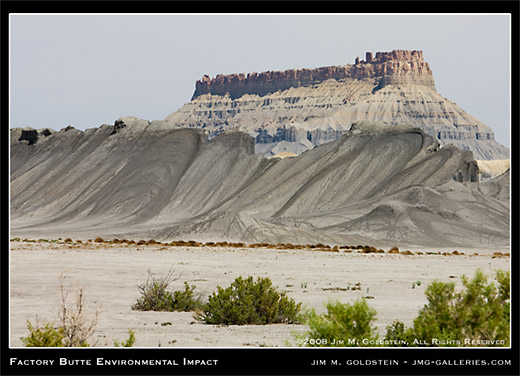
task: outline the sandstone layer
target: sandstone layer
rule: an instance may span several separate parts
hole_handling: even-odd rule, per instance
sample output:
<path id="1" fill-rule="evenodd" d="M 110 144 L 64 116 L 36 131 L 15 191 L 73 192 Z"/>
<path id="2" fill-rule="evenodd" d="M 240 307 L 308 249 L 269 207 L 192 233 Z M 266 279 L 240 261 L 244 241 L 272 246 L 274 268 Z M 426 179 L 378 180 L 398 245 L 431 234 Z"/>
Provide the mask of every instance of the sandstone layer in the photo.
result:
<path id="1" fill-rule="evenodd" d="M 494 139 L 494 133 L 491 128 L 466 112 L 455 103 L 443 97 L 436 91 L 432 71 L 428 63 L 424 61 L 422 51 L 395 50 L 390 52 L 367 53 L 365 61 L 357 59 L 354 65 L 324 67 L 313 69 L 295 69 L 279 72 L 221 75 L 212 78 L 205 76 L 197 82 L 192 101 L 167 117 L 166 121 L 184 127 L 203 128 L 212 137 L 226 130 L 237 128 L 245 130 L 255 139 L 257 152 L 266 155 L 275 155 L 281 152 L 293 152 L 299 154 L 316 146 L 336 139 L 349 130 L 354 121 L 374 121 L 383 122 L 390 126 L 402 123 L 408 123 L 421 128 L 443 145 L 451 143 L 460 148 L 472 151 L 476 159 L 509 159 L 509 150 Z"/>
<path id="2" fill-rule="evenodd" d="M 215 241 L 321 243 L 334 244 L 393 244 L 489 246 L 509 244 L 509 226 L 508 175 L 489 181 L 484 190 L 478 182 L 478 168 L 471 153 L 449 145 L 440 148 L 438 141 L 421 130 L 405 124 L 388 127 L 382 123 L 358 122 L 345 134 L 335 141 L 322 145 L 295 157 L 269 159 L 254 153 L 254 142 L 247 133 L 232 131 L 223 133 L 209 140 L 201 129 L 174 128 L 165 121 L 150 122 L 134 118 L 121 118 L 112 126 L 106 125 L 83 132 L 69 127 L 32 143 L 11 138 L 11 234 L 15 236 L 91 238 L 96 236 Z"/>
<path id="3" fill-rule="evenodd" d="M 261 96 L 281 90 L 285 90 L 294 87 L 306 86 L 320 83 L 330 79 L 342 79 L 349 78 L 354 79 L 381 78 L 380 87 L 387 85 L 415 84 L 428 86 L 435 89 L 432 73 L 428 63 L 424 61 L 422 51 L 395 50 L 391 52 L 378 52 L 374 59 L 369 51 L 366 55 L 366 60 L 361 61 L 357 57 L 355 65 L 321 67 L 316 69 L 294 69 L 283 71 L 269 71 L 261 73 L 218 75 L 213 79 L 206 75 L 200 80 L 196 82 L 196 88 L 192 100 L 204 94 L 222 95 L 229 94 L 233 100 L 247 94 L 256 94 Z"/>

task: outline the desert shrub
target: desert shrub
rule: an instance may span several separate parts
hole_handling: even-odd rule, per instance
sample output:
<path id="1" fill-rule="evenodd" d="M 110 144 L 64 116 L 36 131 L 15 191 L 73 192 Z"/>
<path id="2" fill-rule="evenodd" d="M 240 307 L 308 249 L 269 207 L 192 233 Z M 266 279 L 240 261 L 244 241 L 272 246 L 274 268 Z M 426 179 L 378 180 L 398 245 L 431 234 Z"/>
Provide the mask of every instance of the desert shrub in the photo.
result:
<path id="1" fill-rule="evenodd" d="M 256 281 L 251 277 L 245 278 L 239 277 L 227 288 L 223 288 L 217 285 L 217 289 L 209 298 L 207 303 L 203 306 L 200 318 L 209 324 L 218 324 L 231 325 L 285 323 L 292 323 L 296 322 L 301 305 L 274 288 L 270 279 L 258 277 Z"/>
<path id="2" fill-rule="evenodd" d="M 398 320 L 394 320 L 392 324 L 386 327 L 386 332 L 384 340 L 391 347 L 406 347 L 415 346 L 418 342 L 413 333 L 412 329 L 406 327 L 402 322 Z"/>
<path id="3" fill-rule="evenodd" d="M 174 281 L 178 279 L 172 277 L 172 271 L 169 271 L 167 275 L 162 277 L 157 277 L 149 271 L 147 281 L 143 284 L 138 286 L 141 295 L 137 301 L 131 308 L 135 310 L 150 311 L 190 311 L 198 309 L 202 306 L 201 298 L 196 298 L 194 292 L 195 286 L 191 286 L 184 282 L 185 287 L 184 291 L 169 291 L 168 286 Z"/>
<path id="4" fill-rule="evenodd" d="M 191 287 L 187 282 L 184 282 L 184 290 L 173 291 L 173 310 L 178 311 L 194 311 L 200 309 L 202 306 L 202 297 L 196 297 L 194 293 L 196 286 L 192 285 Z"/>
<path id="5" fill-rule="evenodd" d="M 252 243 L 254 244 L 249 244 L 248 248 L 276 248 L 276 246 L 272 244 L 266 243 Z"/>
<path id="6" fill-rule="evenodd" d="M 371 246 L 366 246 L 359 252 L 364 253 L 376 253 L 377 251 L 377 249 L 375 247 Z"/>
<path id="7" fill-rule="evenodd" d="M 94 319 L 87 319 L 84 307 L 84 300 L 83 289 L 80 288 L 76 297 L 75 305 L 70 305 L 68 302 L 68 291 L 65 291 L 63 283 L 65 277 L 62 276 L 61 285 L 61 289 L 62 303 L 59 316 L 60 320 L 60 328 L 63 330 L 64 338 L 63 342 L 65 347 L 88 347 L 87 339 L 93 334 L 98 321 L 98 312 L 97 310 Z"/>
<path id="8" fill-rule="evenodd" d="M 29 330 L 29 336 L 21 338 L 22 343 L 27 347 L 64 347 L 64 342 L 63 344 L 64 336 L 63 329 L 59 327 L 54 327 L 52 323 L 47 323 L 42 326 L 38 325 L 34 326 L 27 320 L 27 326 Z"/>
<path id="9" fill-rule="evenodd" d="M 129 329 L 128 331 L 129 335 L 127 339 L 123 342 L 119 342 L 118 340 L 114 340 L 114 347 L 132 347 L 136 340 L 134 331 L 133 331 Z"/>
<path id="10" fill-rule="evenodd" d="M 171 311 L 171 307 L 173 302 L 173 298 L 172 294 L 168 289 L 169 284 L 174 281 L 170 277 L 170 272 L 167 276 L 156 278 L 155 275 L 149 272 L 147 280 L 144 284 L 138 285 L 138 289 L 141 295 L 137 301 L 132 307 L 133 310 L 152 311 Z"/>
<path id="11" fill-rule="evenodd" d="M 376 329 L 371 323 L 375 320 L 376 312 L 373 308 L 369 307 L 365 300 L 356 300 L 353 304 L 344 304 L 338 301 L 329 302 L 326 307 L 328 311 L 321 315 L 317 314 L 314 309 L 308 311 L 302 315 L 303 322 L 308 326 L 310 330 L 302 335 L 297 335 L 299 345 L 314 347 L 365 346 L 367 342 L 376 341 L 378 337 Z"/>
<path id="12" fill-rule="evenodd" d="M 297 336 L 300 345 L 311 346 L 371 346 L 378 345 L 406 347 L 415 346 L 510 346 L 510 272 L 498 271 L 496 275 L 496 283 L 488 281 L 486 276 L 479 269 L 473 278 L 462 277 L 464 291 L 455 291 L 455 283 L 435 281 L 428 286 L 425 292 L 428 302 L 420 311 L 413 323 L 413 327 L 407 328 L 398 320 L 387 326 L 384 340 L 378 341 L 378 335 L 371 323 L 375 318 L 376 312 L 366 304 L 365 300 L 357 301 L 353 305 L 334 302 L 327 304 L 327 313 L 318 316 L 313 309 L 302 315 L 303 321 L 310 329 L 307 333 Z M 420 280 L 414 284 L 420 285 Z"/>
<path id="13" fill-rule="evenodd" d="M 429 285 L 426 290 L 428 304 L 420 311 L 419 315 L 414 321 L 413 333 L 416 337 L 431 345 L 434 338 L 451 343 L 461 341 L 460 345 L 464 345 L 463 341 L 467 339 L 483 345 L 494 345 L 486 341 L 503 341 L 508 346 L 510 339 L 510 272 L 497 271 L 496 278 L 498 286 L 492 282 L 488 283 L 487 277 L 479 269 L 471 280 L 464 276 L 462 280 L 465 290 L 457 292 L 453 282 L 447 283 L 436 281 Z"/>
<path id="14" fill-rule="evenodd" d="M 435 281 L 428 286 L 425 292 L 428 302 L 419 313 L 418 317 L 414 320 L 412 328 L 405 329 L 402 323 L 396 322 L 391 326 L 387 327 L 387 333 L 385 339 L 391 339 L 405 341 L 411 346 L 508 346 L 510 342 L 510 272 L 498 271 L 496 275 L 497 286 L 494 282 L 488 283 L 487 278 L 479 269 L 472 280 L 462 276 L 464 291 L 456 291 L 454 282 L 447 283 Z"/>
<path id="15" fill-rule="evenodd" d="M 59 325 L 55 328 L 51 323 L 47 323 L 41 326 L 37 323 L 35 327 L 28 321 L 29 336 L 20 338 L 26 346 L 33 347 L 88 347 L 88 338 L 93 334 L 98 321 L 98 312 L 96 311 L 95 317 L 92 321 L 86 317 L 84 306 L 84 298 L 83 289 L 80 289 L 76 297 L 75 304 L 70 304 L 68 299 L 69 291 L 65 291 L 64 284 L 65 277 L 62 275 L 60 279 L 61 295 L 62 301 L 59 313 Z"/>

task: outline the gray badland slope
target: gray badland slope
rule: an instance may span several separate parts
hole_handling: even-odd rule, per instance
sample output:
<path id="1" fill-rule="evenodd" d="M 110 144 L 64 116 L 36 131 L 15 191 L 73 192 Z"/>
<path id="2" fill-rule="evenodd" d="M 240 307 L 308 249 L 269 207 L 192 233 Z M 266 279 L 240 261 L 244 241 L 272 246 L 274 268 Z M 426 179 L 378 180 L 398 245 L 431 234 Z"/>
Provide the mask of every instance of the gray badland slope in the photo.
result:
<path id="1" fill-rule="evenodd" d="M 249 135 L 239 132 L 225 132 L 210 140 L 202 130 L 175 128 L 163 121 L 150 122 L 124 117 L 113 126 L 106 125 L 83 132 L 70 128 L 45 136 L 41 136 L 33 143 L 12 137 L 11 146 L 11 232 L 13 236 L 154 238 L 158 240 L 189 239 L 209 241 L 276 242 L 346 244 L 393 244 L 486 246 L 509 244 L 509 210 L 507 177 L 502 176 L 482 184 L 477 183 L 478 169 L 471 153 L 449 145 L 440 148 L 438 142 L 419 129 L 404 125 L 390 127 L 375 123 L 356 123 L 349 132 L 333 142 L 319 146 L 296 157 L 280 159 L 268 159 L 254 153 L 254 143 Z"/>

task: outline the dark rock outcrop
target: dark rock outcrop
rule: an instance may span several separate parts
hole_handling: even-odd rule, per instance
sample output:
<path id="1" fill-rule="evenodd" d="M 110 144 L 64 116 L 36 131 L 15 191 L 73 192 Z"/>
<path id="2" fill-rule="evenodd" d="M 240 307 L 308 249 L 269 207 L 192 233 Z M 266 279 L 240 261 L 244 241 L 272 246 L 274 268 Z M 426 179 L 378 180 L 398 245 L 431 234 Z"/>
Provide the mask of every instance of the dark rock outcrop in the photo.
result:
<path id="1" fill-rule="evenodd" d="M 15 139 L 18 141 L 27 141 L 29 145 L 35 144 L 40 139 L 43 137 L 46 137 L 50 135 L 55 132 L 52 130 L 47 128 L 41 129 L 35 129 L 28 127 L 24 128 L 13 128 L 10 130 L 11 134 L 11 139 Z"/>

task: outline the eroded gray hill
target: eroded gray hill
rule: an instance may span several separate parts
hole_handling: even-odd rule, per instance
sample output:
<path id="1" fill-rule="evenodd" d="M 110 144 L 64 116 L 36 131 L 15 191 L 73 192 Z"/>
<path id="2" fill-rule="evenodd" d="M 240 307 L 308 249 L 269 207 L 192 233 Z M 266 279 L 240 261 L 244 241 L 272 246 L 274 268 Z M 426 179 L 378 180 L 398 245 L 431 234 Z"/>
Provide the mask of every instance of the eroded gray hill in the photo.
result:
<path id="1" fill-rule="evenodd" d="M 171 240 L 175 239 L 212 241 L 275 242 L 346 244 L 486 245 L 506 245 L 509 240 L 509 203 L 503 176 L 480 185 L 478 181 L 478 169 L 471 153 L 449 145 L 441 148 L 436 140 L 417 128 L 407 125 L 388 126 L 375 123 L 356 123 L 349 132 L 333 142 L 319 146 L 296 157 L 267 159 L 254 153 L 254 142 L 247 133 L 225 132 L 210 140 L 202 130 L 175 128 L 163 121 L 149 122 L 132 118 L 122 118 L 113 126 L 106 125 L 82 132 L 70 127 L 48 135 L 39 135 L 34 143 L 15 137 L 11 138 L 11 232 L 13 236 L 93 238 L 99 236 Z"/>

